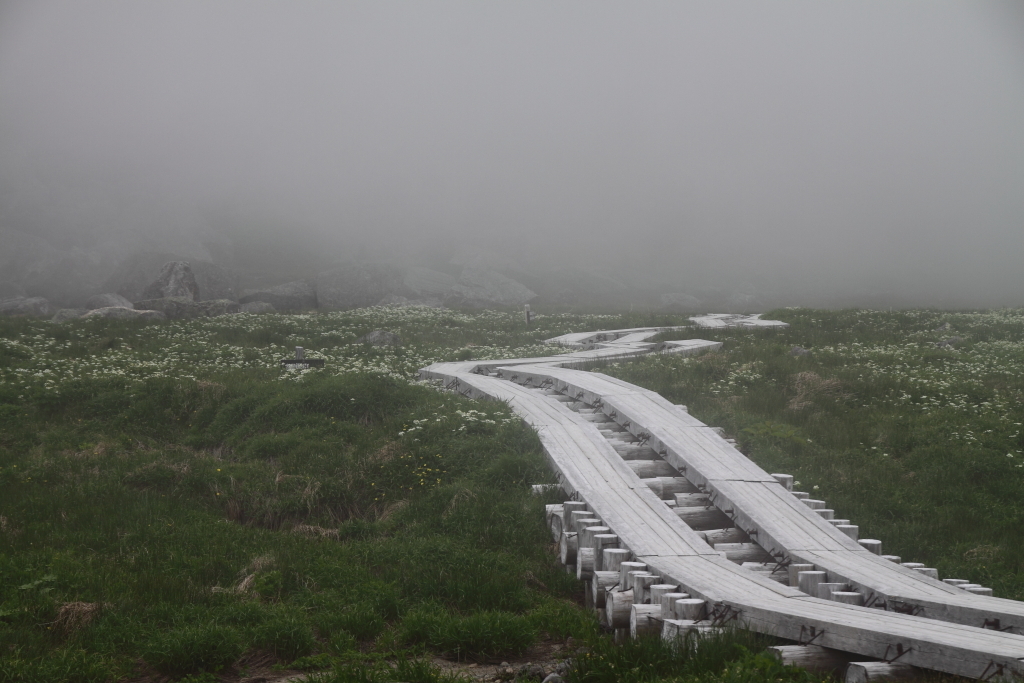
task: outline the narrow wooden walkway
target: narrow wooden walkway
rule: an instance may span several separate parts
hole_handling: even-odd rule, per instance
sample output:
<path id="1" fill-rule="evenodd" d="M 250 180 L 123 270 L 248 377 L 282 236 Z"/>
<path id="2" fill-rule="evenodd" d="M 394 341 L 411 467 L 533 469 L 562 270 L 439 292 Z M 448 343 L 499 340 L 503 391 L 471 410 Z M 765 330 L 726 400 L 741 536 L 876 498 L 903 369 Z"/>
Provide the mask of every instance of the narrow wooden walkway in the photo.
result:
<path id="1" fill-rule="evenodd" d="M 765 473 L 714 430 L 655 393 L 602 374 L 575 369 L 599 361 L 633 357 L 651 352 L 691 354 L 717 349 L 721 343 L 697 340 L 653 344 L 649 340 L 665 328 L 647 328 L 567 335 L 548 341 L 586 350 L 551 357 L 436 364 L 422 370 L 421 375 L 472 398 L 505 401 L 536 430 L 562 488 L 572 500 L 552 511 L 568 564 L 576 564 L 580 576 L 597 583 L 614 580 L 598 560 L 585 570 L 586 558 L 611 557 L 608 548 L 626 549 L 637 570 L 609 584 L 608 600 L 631 603 L 633 614 L 665 619 L 665 629 L 691 624 L 649 603 L 659 596 L 648 587 L 654 584 L 704 602 L 697 621 L 718 626 L 732 622 L 754 630 L 872 658 L 988 680 L 1024 677 L 1024 603 L 970 593 L 875 554 L 790 491 L 785 477 Z M 810 594 L 822 582 L 839 590 L 830 601 Z M 790 573 L 802 583 L 807 593 L 787 584 Z M 760 554 L 770 561 L 741 563 L 742 558 Z M 715 514 L 722 528 L 700 527 Z M 605 594 L 595 589 L 593 593 L 602 604 Z M 716 538 L 741 542 L 723 545 Z M 604 542 L 592 538 L 600 529 Z M 581 519 L 587 527 L 573 527 Z"/>

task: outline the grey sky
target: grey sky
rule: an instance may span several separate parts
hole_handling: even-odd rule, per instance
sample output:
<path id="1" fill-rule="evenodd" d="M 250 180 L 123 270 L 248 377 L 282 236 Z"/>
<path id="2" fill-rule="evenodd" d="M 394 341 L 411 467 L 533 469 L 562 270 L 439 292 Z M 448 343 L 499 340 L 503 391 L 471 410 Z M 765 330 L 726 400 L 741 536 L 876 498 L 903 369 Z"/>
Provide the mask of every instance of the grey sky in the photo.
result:
<path id="1" fill-rule="evenodd" d="M 1020 3 L 866 2 L 702 3 L 522 2 L 5 2 L 0 5 L 0 226 L 92 243 L 98 240 L 276 229 L 345 257 L 358 247 L 374 257 L 407 255 L 427 242 L 465 240 L 543 262 L 572 254 L 573 261 L 676 287 L 750 285 L 794 293 L 898 291 L 915 301 L 945 305 L 1024 305 L 1024 14 Z"/>

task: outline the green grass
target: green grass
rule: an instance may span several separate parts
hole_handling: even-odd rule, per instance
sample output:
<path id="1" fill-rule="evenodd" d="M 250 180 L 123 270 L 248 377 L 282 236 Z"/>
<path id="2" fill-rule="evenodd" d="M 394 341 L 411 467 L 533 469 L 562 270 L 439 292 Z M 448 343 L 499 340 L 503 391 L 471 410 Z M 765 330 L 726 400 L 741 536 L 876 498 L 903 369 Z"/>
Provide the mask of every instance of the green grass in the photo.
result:
<path id="1" fill-rule="evenodd" d="M 240 316 L 145 325 L 113 321 L 77 321 L 61 327 L 34 320 L 0 320 L 0 681 L 111 681 L 146 675 L 209 683 L 269 660 L 334 681 L 450 681 L 452 675 L 430 665 L 427 654 L 484 662 L 511 658 L 541 640 L 581 639 L 590 653 L 576 659 L 568 680 L 805 680 L 756 654 L 764 641 L 739 633 L 693 651 L 649 640 L 613 648 L 582 605 L 582 586 L 557 564 L 543 519 L 543 501 L 529 494 L 529 484 L 553 481 L 534 433 L 501 404 L 477 403 L 414 381 L 415 369 L 440 360 L 550 354 L 542 339 L 570 331 L 683 323 L 681 317 L 551 315 L 527 329 L 517 313 L 368 309 L 320 316 Z M 779 334 L 719 333 L 727 352 L 693 360 L 657 358 L 607 368 L 690 405 L 694 413 L 739 435 L 745 449 L 770 470 L 790 470 L 893 550 L 1015 595 L 1021 552 L 1008 540 L 1019 515 L 1020 471 L 1005 453 L 1020 449 L 1019 416 L 1020 321 L 1012 315 L 867 314 L 784 311 L 795 327 Z M 286 373 L 277 364 L 297 344 L 328 361 L 324 371 Z M 935 348 L 929 328 L 948 318 L 968 341 L 955 352 Z M 351 342 L 373 328 L 402 334 L 403 347 L 383 350 Z M 933 387 L 928 382 L 948 382 L 948 405 L 932 407 Z M 795 360 L 787 351 L 796 342 L 814 350 L 812 356 Z M 800 390 L 793 381 L 801 371 L 818 375 Z M 786 407 L 802 391 L 808 407 Z"/>
<path id="2" fill-rule="evenodd" d="M 941 577 L 962 578 L 993 587 L 997 597 L 1024 599 L 1024 548 L 1019 541 L 1024 511 L 1024 311 L 974 313 L 777 310 L 764 316 L 790 322 L 791 328 L 775 332 L 701 331 L 700 336 L 725 342 L 721 352 L 693 358 L 656 357 L 607 367 L 602 370 L 656 391 L 675 402 L 688 405 L 692 415 L 737 437 L 741 450 L 769 472 L 791 472 L 805 489 L 860 527 L 860 537 L 882 539 L 884 552 L 938 568 Z M 937 347 L 936 343 L 955 336 L 962 339 L 954 348 Z M 808 356 L 789 355 L 796 344 L 812 351 Z"/>

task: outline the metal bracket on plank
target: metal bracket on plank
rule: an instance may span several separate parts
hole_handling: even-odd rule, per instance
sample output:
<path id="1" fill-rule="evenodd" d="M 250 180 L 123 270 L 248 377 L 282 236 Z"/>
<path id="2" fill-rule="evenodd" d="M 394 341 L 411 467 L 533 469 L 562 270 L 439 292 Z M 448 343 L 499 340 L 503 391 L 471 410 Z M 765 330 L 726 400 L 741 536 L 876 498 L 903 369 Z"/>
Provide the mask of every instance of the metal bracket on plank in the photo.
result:
<path id="1" fill-rule="evenodd" d="M 599 408 L 603 407 L 604 403 L 602 397 L 597 397 L 592 404 L 594 408 Z"/>
<path id="2" fill-rule="evenodd" d="M 809 645 L 811 644 L 825 633 L 824 629 L 819 630 L 813 626 L 808 627 L 804 626 L 801 626 L 800 635 L 798 639 L 798 645 Z"/>
<path id="3" fill-rule="evenodd" d="M 920 605 L 915 605 L 900 601 L 892 601 L 891 611 L 902 614 L 907 614 L 913 616 L 917 616 L 924 612 L 924 607 Z"/>
<path id="4" fill-rule="evenodd" d="M 988 681 L 998 676 L 1002 678 L 1005 672 L 1005 664 L 998 664 L 991 659 L 979 678 L 980 681 Z"/>
<path id="5" fill-rule="evenodd" d="M 881 659 L 883 662 L 892 663 L 913 650 L 914 647 L 904 648 L 902 643 L 897 643 L 894 656 L 890 658 L 889 655 L 892 646 L 888 644 L 885 653 Z"/>
<path id="6" fill-rule="evenodd" d="M 458 378 L 454 378 L 452 381 L 445 385 L 446 390 L 456 391 L 460 388 L 460 381 Z"/>
<path id="7" fill-rule="evenodd" d="M 643 446 L 651 439 L 651 434 L 645 431 L 641 431 L 637 436 L 638 440 L 637 446 Z"/>
<path id="8" fill-rule="evenodd" d="M 718 603 L 707 618 L 713 627 L 718 627 L 722 626 L 730 621 L 737 620 L 742 611 L 724 603 Z M 704 609 L 706 610 L 706 604 Z"/>
<path id="9" fill-rule="evenodd" d="M 1001 623 L 999 618 L 995 618 L 991 619 L 985 619 L 982 628 L 994 630 L 1002 632 L 1012 632 L 1013 626 L 1001 627 Z"/>

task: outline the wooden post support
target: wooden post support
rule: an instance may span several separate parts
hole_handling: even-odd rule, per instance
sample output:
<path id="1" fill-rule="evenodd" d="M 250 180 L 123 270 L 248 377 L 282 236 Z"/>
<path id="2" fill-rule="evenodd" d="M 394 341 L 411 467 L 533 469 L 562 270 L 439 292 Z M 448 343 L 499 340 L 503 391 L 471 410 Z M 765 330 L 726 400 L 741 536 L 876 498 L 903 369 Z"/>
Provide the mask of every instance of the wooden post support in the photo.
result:
<path id="1" fill-rule="evenodd" d="M 685 620 L 699 621 L 707 617 L 705 601 L 694 598 L 684 598 L 676 600 L 675 605 L 675 618 Z"/>
<path id="2" fill-rule="evenodd" d="M 605 607 L 605 592 L 617 585 L 619 578 L 618 572 L 600 571 L 595 571 L 591 578 L 590 585 L 592 597 L 592 601 L 594 609 L 601 610 Z"/>
<path id="3" fill-rule="evenodd" d="M 594 534 L 592 545 L 594 549 L 594 571 L 604 571 L 604 549 L 609 549 L 616 548 L 618 544 L 618 535 L 607 533 Z"/>
<path id="4" fill-rule="evenodd" d="M 953 586 L 960 586 L 965 585 L 970 583 L 969 581 L 961 579 L 951 579 L 947 578 L 942 580 L 943 582 Z"/>
<path id="5" fill-rule="evenodd" d="M 585 511 L 587 508 L 586 503 L 581 501 L 565 501 L 563 504 L 563 528 L 571 530 L 571 513 L 575 511 Z"/>
<path id="6" fill-rule="evenodd" d="M 938 571 L 936 568 L 922 567 L 917 567 L 913 570 L 921 574 L 937 580 L 938 578 Z"/>
<path id="7" fill-rule="evenodd" d="M 611 591 L 606 593 L 606 602 L 605 609 L 607 622 L 609 627 L 617 629 L 629 627 L 631 607 L 633 602 L 633 595 L 632 591 Z"/>
<path id="8" fill-rule="evenodd" d="M 802 571 L 798 573 L 797 578 L 798 578 L 797 587 L 800 591 L 812 596 L 817 596 L 817 587 L 819 584 L 827 581 L 827 572 L 810 570 L 811 571 Z"/>
<path id="9" fill-rule="evenodd" d="M 554 542 L 558 542 L 563 528 L 562 519 L 563 508 L 562 505 L 548 505 L 546 508 L 546 517 L 548 525 L 553 537 Z"/>
<path id="10" fill-rule="evenodd" d="M 822 500 L 806 498 L 801 501 L 810 508 L 814 510 L 826 508 L 826 502 Z"/>
<path id="11" fill-rule="evenodd" d="M 640 478 L 671 477 L 679 476 L 679 472 L 667 462 L 663 460 L 631 460 L 626 463 Z"/>
<path id="12" fill-rule="evenodd" d="M 788 566 L 789 580 L 789 585 L 793 587 L 798 587 L 798 573 L 804 571 L 810 571 L 814 570 L 814 564 L 797 563 L 793 563 Z"/>
<path id="13" fill-rule="evenodd" d="M 871 681 L 910 681 L 920 676 L 920 671 L 916 668 L 907 664 L 879 662 L 852 662 L 847 666 L 844 678 L 844 683 L 867 683 Z"/>
<path id="14" fill-rule="evenodd" d="M 661 597 L 666 594 L 675 593 L 680 586 L 672 584 L 653 584 L 648 587 L 649 602 L 653 605 L 661 606 Z"/>
<path id="15" fill-rule="evenodd" d="M 699 535 L 704 538 L 707 543 L 712 546 L 719 543 L 741 543 L 750 542 L 750 537 L 741 529 L 737 527 L 732 528 L 712 529 L 697 532 Z"/>
<path id="16" fill-rule="evenodd" d="M 834 518 L 834 510 L 826 508 L 819 508 L 814 511 L 821 517 L 826 520 L 830 520 Z"/>
<path id="17" fill-rule="evenodd" d="M 563 532 L 560 537 L 559 542 L 559 556 L 560 562 L 564 565 L 573 565 L 576 563 L 577 549 L 577 534 L 570 532 Z"/>
<path id="18" fill-rule="evenodd" d="M 594 548 L 594 543 L 593 539 L 596 534 L 606 534 L 610 531 L 609 527 L 603 526 L 586 526 L 579 531 L 579 540 L 578 544 L 580 548 Z"/>
<path id="19" fill-rule="evenodd" d="M 833 591 L 830 598 L 835 602 L 860 606 L 864 606 L 864 596 L 862 593 L 854 591 Z"/>
<path id="20" fill-rule="evenodd" d="M 644 483 L 660 498 L 664 500 L 673 500 L 676 493 L 696 493 L 700 491 L 691 483 L 686 479 L 682 477 L 656 477 L 654 478 L 645 478 L 641 480 Z"/>
<path id="21" fill-rule="evenodd" d="M 590 580 L 593 574 L 594 552 L 594 548 L 577 548 L 576 571 L 576 575 L 579 580 Z"/>
<path id="22" fill-rule="evenodd" d="M 649 587 L 656 584 L 661 580 L 659 576 L 652 574 L 647 573 L 640 575 L 633 574 L 634 603 L 647 605 L 651 603 L 649 591 Z"/>
<path id="23" fill-rule="evenodd" d="M 859 539 L 858 542 L 860 545 L 874 554 L 881 556 L 882 554 L 882 541 L 875 539 Z"/>
<path id="24" fill-rule="evenodd" d="M 840 530 L 853 540 L 858 540 L 859 527 L 857 525 L 845 524 L 846 525 L 840 524 L 841 525 L 836 525 L 836 529 Z"/>
<path id="25" fill-rule="evenodd" d="M 809 493 L 800 491 L 791 491 L 792 495 L 798 499 L 798 500 L 802 500 L 809 499 L 810 496 Z"/>
<path id="26" fill-rule="evenodd" d="M 589 511 L 581 511 L 577 510 L 570 513 L 570 521 L 569 530 L 576 533 L 586 526 L 595 526 L 601 522 L 593 517 Z M 585 520 L 591 523 L 583 525 L 579 523 L 584 520 Z"/>
<path id="27" fill-rule="evenodd" d="M 676 618 L 675 613 L 675 602 L 681 599 L 685 599 L 690 597 L 688 593 L 669 592 L 661 595 L 659 599 L 661 610 L 661 616 L 665 619 L 672 619 Z"/>
<path id="28" fill-rule="evenodd" d="M 647 565 L 641 562 L 627 561 L 622 561 L 619 566 L 619 571 L 620 575 L 619 582 L 619 590 L 623 591 L 632 589 L 630 572 L 637 571 L 647 571 Z"/>
<path id="29" fill-rule="evenodd" d="M 964 588 L 965 591 L 976 595 L 993 596 L 993 591 L 991 588 L 982 586 L 969 586 Z"/>
<path id="30" fill-rule="evenodd" d="M 631 605 L 629 625 L 631 638 L 635 638 L 647 634 L 658 634 L 662 631 L 662 626 L 660 614 L 660 605 L 638 604 Z"/>
<path id="31" fill-rule="evenodd" d="M 786 474 L 772 473 L 771 476 L 777 480 L 787 491 L 792 491 L 794 479 L 793 475 Z"/>
<path id="32" fill-rule="evenodd" d="M 606 548 L 602 550 L 602 560 L 601 565 L 602 571 L 620 573 L 620 567 L 623 562 L 628 561 L 631 556 L 631 551 L 621 548 Z"/>
<path id="33" fill-rule="evenodd" d="M 815 645 L 782 645 L 767 647 L 767 653 L 785 665 L 801 667 L 815 673 L 831 673 L 843 670 L 853 656 L 840 651 Z"/>
<path id="34" fill-rule="evenodd" d="M 817 592 L 814 596 L 824 600 L 831 600 L 835 590 L 836 591 L 842 591 L 847 588 L 847 584 L 842 583 L 822 582 L 817 585 Z"/>
<path id="35" fill-rule="evenodd" d="M 698 507 L 687 507 L 683 508 L 677 507 L 672 510 L 680 517 L 680 519 L 692 529 L 697 530 L 702 530 L 726 528 L 734 525 L 731 519 L 720 510 L 716 508 Z"/>
<path id="36" fill-rule="evenodd" d="M 709 495 L 704 493 L 679 493 L 674 496 L 676 506 L 681 508 L 690 507 L 704 507 L 710 505 Z"/>
<path id="37" fill-rule="evenodd" d="M 892 555 L 881 555 L 882 558 L 895 563 L 900 564 L 902 560 L 900 556 Z"/>
<path id="38" fill-rule="evenodd" d="M 756 562 L 763 563 L 772 561 L 772 556 L 760 546 L 754 543 L 717 543 L 712 546 L 715 550 L 726 553 L 726 558 L 733 562 L 739 563 L 748 562 Z"/>
<path id="39" fill-rule="evenodd" d="M 850 524 L 850 519 L 832 519 L 826 520 L 830 524 L 834 526 L 846 525 Z"/>

